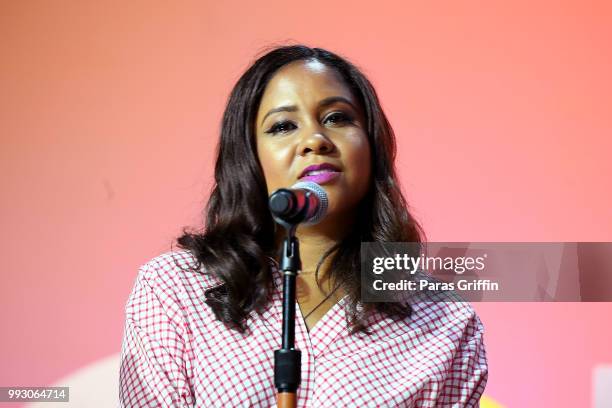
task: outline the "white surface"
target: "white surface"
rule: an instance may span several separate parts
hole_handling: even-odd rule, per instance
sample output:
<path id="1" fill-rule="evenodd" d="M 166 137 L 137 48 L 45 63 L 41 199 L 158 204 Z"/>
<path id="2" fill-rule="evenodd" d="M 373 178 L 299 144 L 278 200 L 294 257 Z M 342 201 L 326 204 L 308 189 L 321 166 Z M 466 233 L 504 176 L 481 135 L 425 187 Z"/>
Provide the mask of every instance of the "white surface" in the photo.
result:
<path id="1" fill-rule="evenodd" d="M 612 407 L 612 365 L 600 365 L 595 368 L 593 375 L 594 399 L 594 408 L 608 408 Z"/>
<path id="2" fill-rule="evenodd" d="M 70 386 L 69 402 L 54 403 L 50 402 L 39 402 L 26 405 L 26 408 L 50 408 L 54 407 L 71 408 L 100 408 L 119 407 L 118 392 L 120 355 L 116 354 L 94 362 L 57 381 L 53 386 Z"/>

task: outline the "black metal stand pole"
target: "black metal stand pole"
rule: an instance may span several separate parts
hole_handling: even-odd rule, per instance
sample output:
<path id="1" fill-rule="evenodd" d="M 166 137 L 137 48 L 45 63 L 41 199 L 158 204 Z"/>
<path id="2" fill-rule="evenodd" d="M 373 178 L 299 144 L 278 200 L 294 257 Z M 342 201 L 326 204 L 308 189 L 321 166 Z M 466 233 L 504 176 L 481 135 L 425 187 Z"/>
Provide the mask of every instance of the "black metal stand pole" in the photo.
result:
<path id="1" fill-rule="evenodd" d="M 295 348 L 295 331 L 296 277 L 301 268 L 301 263 L 298 240 L 295 236 L 295 226 L 287 226 L 287 237 L 284 242 L 281 263 L 281 268 L 283 272 L 283 306 L 282 339 L 281 349 L 275 351 L 274 356 L 275 363 L 274 370 L 274 381 L 278 393 L 277 408 L 295 408 L 297 401 L 296 395 L 301 379 L 301 351 Z"/>

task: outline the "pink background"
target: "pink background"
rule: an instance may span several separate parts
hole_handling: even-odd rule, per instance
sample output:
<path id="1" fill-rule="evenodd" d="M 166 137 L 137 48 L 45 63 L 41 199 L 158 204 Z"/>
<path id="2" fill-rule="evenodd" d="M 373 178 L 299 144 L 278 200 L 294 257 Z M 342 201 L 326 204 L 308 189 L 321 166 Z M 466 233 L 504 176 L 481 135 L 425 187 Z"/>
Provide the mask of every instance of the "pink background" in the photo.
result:
<path id="1" fill-rule="evenodd" d="M 272 43 L 301 42 L 342 53 L 361 67 L 373 82 L 399 139 L 398 167 L 406 195 L 432 241 L 612 241 L 611 188 L 612 114 L 612 7 L 610 2 L 553 1 L 487 2 L 483 1 L 379 2 L 359 6 L 351 2 L 236 2 L 88 1 L 4 1 L 0 7 L 0 114 L 2 199 L 1 208 L 0 385 L 48 385 L 79 368 L 119 351 L 123 327 L 123 308 L 140 264 L 166 250 L 182 226 L 199 225 L 210 186 L 215 147 L 222 110 L 231 87 L 259 50 Z M 485 325 L 491 376 L 485 393 L 506 407 L 581 407 L 591 405 L 591 373 L 597 363 L 612 363 L 612 304 L 507 304 L 475 304 Z"/>

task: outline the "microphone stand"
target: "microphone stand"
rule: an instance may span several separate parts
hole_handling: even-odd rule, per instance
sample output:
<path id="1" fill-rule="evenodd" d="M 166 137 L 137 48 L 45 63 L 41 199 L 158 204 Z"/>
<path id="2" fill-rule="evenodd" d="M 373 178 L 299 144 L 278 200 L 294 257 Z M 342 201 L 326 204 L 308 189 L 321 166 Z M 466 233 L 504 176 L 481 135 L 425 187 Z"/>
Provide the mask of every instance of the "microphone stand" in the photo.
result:
<path id="1" fill-rule="evenodd" d="M 281 266 L 283 277 L 283 306 L 282 329 L 282 342 L 281 349 L 274 351 L 274 382 L 277 389 L 277 408 L 295 408 L 297 404 L 297 392 L 301 379 L 301 351 L 295 348 L 296 278 L 302 267 L 301 263 L 298 240 L 295 234 L 298 224 L 306 220 L 311 223 L 317 223 L 324 215 L 328 206 L 327 196 L 324 189 L 314 182 L 300 182 L 291 187 L 298 190 L 292 193 L 289 189 L 280 189 L 271 195 L 269 204 L 274 220 L 285 229 L 287 234 L 283 244 L 281 260 Z"/>
<path id="2" fill-rule="evenodd" d="M 283 309 L 282 332 L 282 342 L 281 349 L 274 351 L 274 382 L 277 389 L 277 408 L 295 408 L 297 404 L 297 392 L 301 379 L 301 351 L 295 348 L 295 331 L 296 277 L 301 268 L 301 262 L 299 250 L 299 242 L 295 235 L 296 225 L 282 223 L 288 233 L 284 241 L 281 260 L 281 267 L 283 275 Z"/>

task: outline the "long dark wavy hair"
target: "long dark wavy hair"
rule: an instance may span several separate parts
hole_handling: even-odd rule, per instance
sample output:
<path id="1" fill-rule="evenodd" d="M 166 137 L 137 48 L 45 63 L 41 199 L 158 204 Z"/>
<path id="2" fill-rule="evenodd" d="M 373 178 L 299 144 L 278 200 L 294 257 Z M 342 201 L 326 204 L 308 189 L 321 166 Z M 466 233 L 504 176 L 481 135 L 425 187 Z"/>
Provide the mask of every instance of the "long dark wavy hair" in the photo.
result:
<path id="1" fill-rule="evenodd" d="M 223 116 L 215 168 L 215 183 L 206 210 L 205 230 L 189 232 L 186 228 L 177 240 L 178 246 L 191 252 L 197 261 L 194 269 L 216 276 L 223 284 L 206 291 L 206 302 L 212 309 L 217 319 L 242 333 L 248 330 L 248 317 L 252 312 L 263 313 L 267 308 L 273 288 L 272 266 L 270 258 L 276 258 L 277 252 L 274 222 L 268 208 L 268 195 L 265 178 L 257 156 L 254 122 L 264 90 L 272 77 L 280 68 L 294 61 L 316 60 L 338 72 L 363 107 L 367 133 L 371 149 L 372 181 L 367 194 L 359 205 L 356 221 L 344 239 L 324 254 L 317 268 L 317 273 L 325 258 L 331 255 L 329 273 L 330 281 L 339 283 L 348 296 L 347 321 L 353 333 L 359 331 L 367 333 L 367 316 L 375 309 L 395 318 L 408 317 L 411 312 L 410 305 L 396 302 L 380 303 L 360 303 L 360 242 L 389 242 L 396 241 L 423 242 L 424 231 L 408 210 L 408 206 L 400 190 L 394 167 L 396 149 L 394 133 L 380 105 L 376 92 L 367 78 L 352 63 L 328 50 L 298 45 L 275 47 L 257 59 L 240 78 L 232 90 Z"/>

